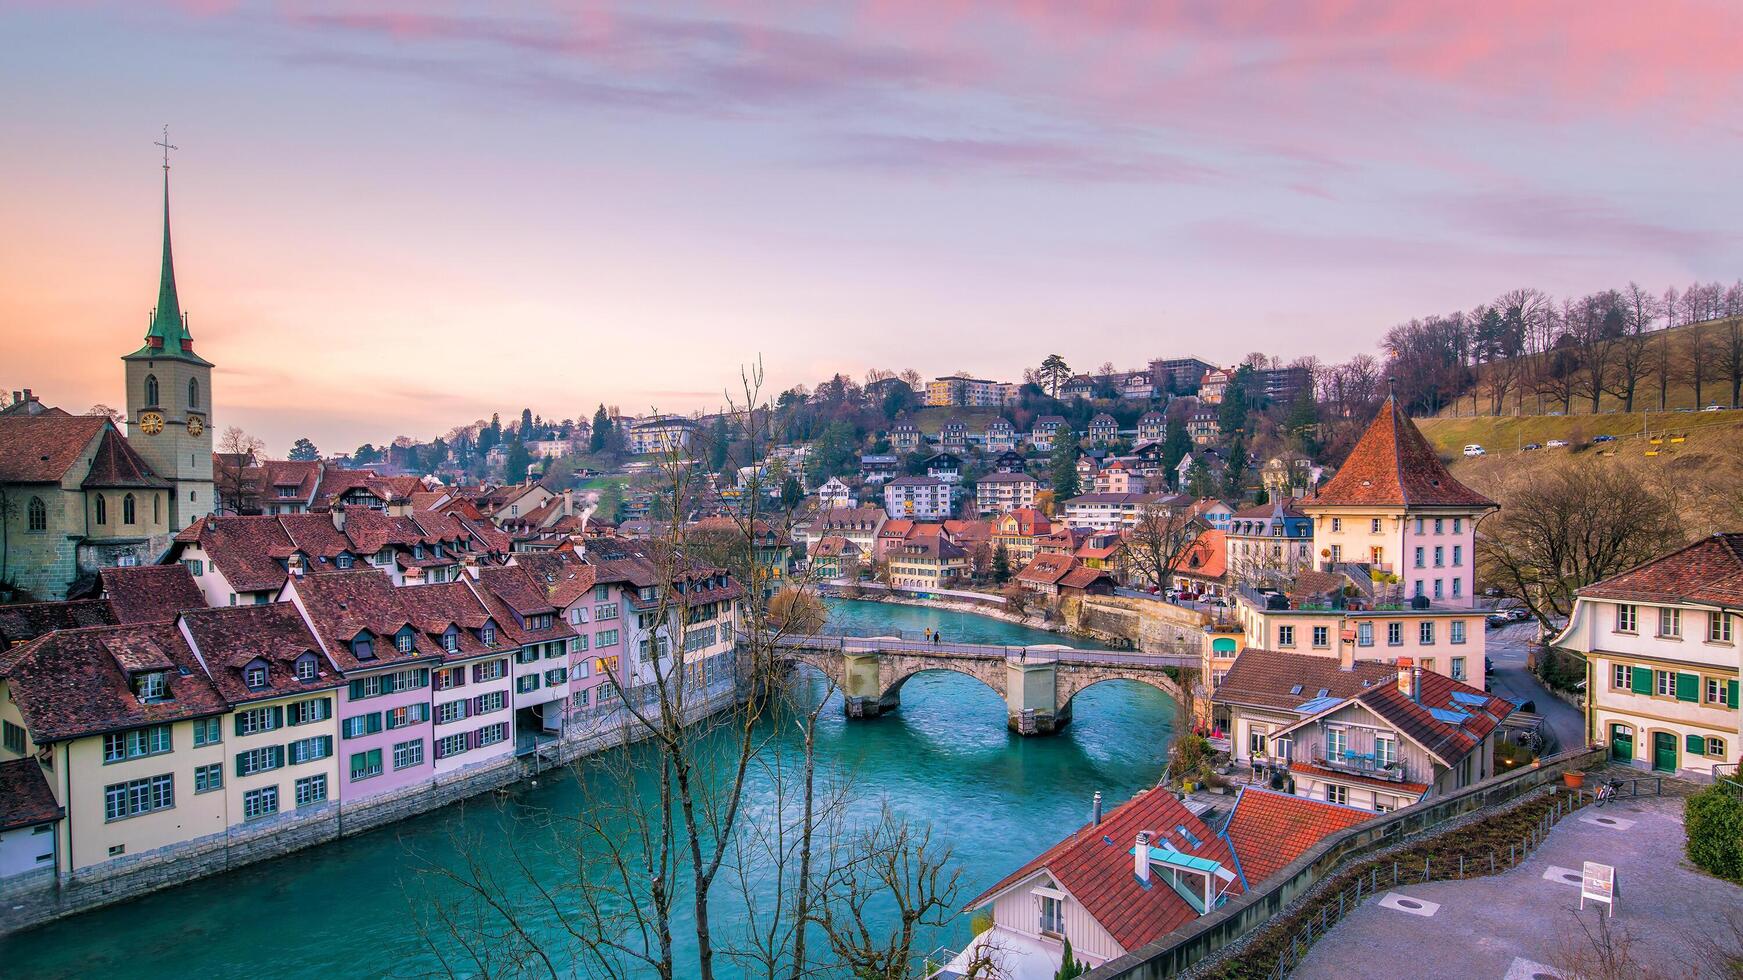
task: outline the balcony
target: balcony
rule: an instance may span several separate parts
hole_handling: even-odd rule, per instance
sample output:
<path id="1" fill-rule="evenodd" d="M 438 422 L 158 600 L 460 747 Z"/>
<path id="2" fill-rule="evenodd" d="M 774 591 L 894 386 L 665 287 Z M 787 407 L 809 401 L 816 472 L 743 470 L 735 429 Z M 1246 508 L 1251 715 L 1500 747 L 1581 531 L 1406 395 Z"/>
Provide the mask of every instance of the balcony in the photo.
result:
<path id="1" fill-rule="evenodd" d="M 1314 766 L 1335 772 L 1392 782 L 1406 782 L 1406 775 L 1402 763 L 1395 761 L 1384 763 L 1379 762 L 1373 753 L 1363 754 L 1345 750 L 1341 755 L 1328 757 L 1323 754 L 1316 754 L 1312 762 Z"/>

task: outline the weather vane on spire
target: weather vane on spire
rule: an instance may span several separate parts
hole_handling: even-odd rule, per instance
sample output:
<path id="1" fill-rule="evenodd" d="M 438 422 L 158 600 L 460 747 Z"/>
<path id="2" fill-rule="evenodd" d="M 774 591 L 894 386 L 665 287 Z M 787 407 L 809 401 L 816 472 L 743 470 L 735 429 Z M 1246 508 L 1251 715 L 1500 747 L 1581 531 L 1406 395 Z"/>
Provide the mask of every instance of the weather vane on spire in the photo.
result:
<path id="1" fill-rule="evenodd" d="M 178 150 L 178 147 L 168 142 L 167 123 L 163 128 L 163 135 L 162 140 L 153 144 L 163 148 L 163 169 L 169 170 L 169 152 L 172 150 Z"/>

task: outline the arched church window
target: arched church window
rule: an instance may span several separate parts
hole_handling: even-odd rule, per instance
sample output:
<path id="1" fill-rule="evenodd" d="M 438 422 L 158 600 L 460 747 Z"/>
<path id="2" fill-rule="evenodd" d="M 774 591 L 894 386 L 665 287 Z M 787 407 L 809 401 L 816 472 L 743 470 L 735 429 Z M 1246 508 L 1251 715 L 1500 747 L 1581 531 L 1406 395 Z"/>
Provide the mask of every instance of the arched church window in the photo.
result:
<path id="1" fill-rule="evenodd" d="M 200 396 L 198 379 L 190 378 L 188 384 L 188 392 L 187 396 L 188 408 L 197 410 L 200 406 Z"/>
<path id="2" fill-rule="evenodd" d="M 153 520 L 154 524 L 162 522 L 162 495 L 154 493 L 153 498 Z"/>
<path id="3" fill-rule="evenodd" d="M 129 525 L 136 523 L 136 501 L 134 495 L 130 493 L 124 496 L 123 505 L 123 523 Z"/>
<path id="4" fill-rule="evenodd" d="M 97 494 L 95 500 L 95 522 L 100 525 L 107 523 L 106 502 L 106 497 L 102 494 Z"/>
<path id="5" fill-rule="evenodd" d="M 41 498 L 33 496 L 29 501 L 27 506 L 28 516 L 28 522 L 27 526 L 29 531 L 37 532 L 46 531 L 47 527 L 46 507 Z"/>
<path id="6" fill-rule="evenodd" d="M 158 381 L 154 375 L 148 375 L 145 380 L 144 391 L 145 404 L 148 406 L 157 406 L 159 403 L 159 385 Z"/>

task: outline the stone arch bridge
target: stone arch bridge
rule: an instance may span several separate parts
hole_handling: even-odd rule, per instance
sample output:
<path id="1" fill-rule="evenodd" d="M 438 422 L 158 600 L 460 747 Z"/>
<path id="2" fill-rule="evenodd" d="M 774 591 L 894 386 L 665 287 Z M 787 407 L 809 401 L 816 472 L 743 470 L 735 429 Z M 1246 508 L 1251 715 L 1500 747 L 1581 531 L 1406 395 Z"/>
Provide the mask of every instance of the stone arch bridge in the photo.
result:
<path id="1" fill-rule="evenodd" d="M 874 718 L 900 708 L 900 691 L 908 679 L 926 670 L 944 670 L 975 677 L 1006 701 L 1008 728 L 1023 735 L 1052 734 L 1070 723 L 1073 698 L 1087 688 L 1107 680 L 1133 680 L 1157 688 L 1183 707 L 1188 701 L 1180 685 L 1164 671 L 1167 667 L 1196 668 L 1201 663 L 1195 656 L 1131 654 L 1110 651 L 1072 649 L 1059 646 L 1022 647 L 953 643 L 938 644 L 900 637 L 782 636 L 775 642 L 783 661 L 806 664 L 823 673 L 843 692 L 845 712 L 851 718 Z"/>

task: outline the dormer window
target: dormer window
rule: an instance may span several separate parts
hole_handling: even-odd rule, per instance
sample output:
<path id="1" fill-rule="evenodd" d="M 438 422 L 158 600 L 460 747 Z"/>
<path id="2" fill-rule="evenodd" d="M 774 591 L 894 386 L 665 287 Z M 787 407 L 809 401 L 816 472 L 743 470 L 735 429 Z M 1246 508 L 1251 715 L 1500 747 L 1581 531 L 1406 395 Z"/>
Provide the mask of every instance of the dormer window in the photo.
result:
<path id="1" fill-rule="evenodd" d="M 263 660 L 255 660 L 247 665 L 244 669 L 244 681 L 249 690 L 258 690 L 267 686 L 269 676 L 268 665 Z"/>
<path id="2" fill-rule="evenodd" d="M 335 558 L 335 563 L 337 568 L 343 570 L 348 570 L 352 568 L 354 563 L 353 557 L 348 554 L 341 554 Z"/>
<path id="3" fill-rule="evenodd" d="M 424 556 L 424 549 L 422 545 L 414 545 L 413 551 L 414 559 L 422 559 Z"/>
<path id="4" fill-rule="evenodd" d="M 133 685 L 135 696 L 140 702 L 145 703 L 168 700 L 167 672 L 153 671 L 139 674 L 134 678 Z"/>
<path id="5" fill-rule="evenodd" d="M 458 651 L 459 633 L 457 627 L 451 626 L 442 634 L 442 645 L 444 650 L 451 653 Z"/>
<path id="6" fill-rule="evenodd" d="M 351 642 L 352 653 L 358 660 L 367 660 L 374 659 L 375 655 L 373 644 L 373 639 L 368 633 L 360 633 Z"/>
<path id="7" fill-rule="evenodd" d="M 312 653 L 305 653 L 297 658 L 294 667 L 294 674 L 299 681 L 308 682 L 315 680 L 318 672 L 318 664 L 316 656 Z"/>
<path id="8" fill-rule="evenodd" d="M 492 646 L 496 645 L 497 641 L 496 627 L 492 624 L 487 624 L 480 629 L 480 640 L 487 646 Z"/>
<path id="9" fill-rule="evenodd" d="M 408 653 L 413 650 L 414 640 L 412 633 L 409 629 L 403 629 L 395 635 L 394 641 L 396 650 L 402 653 Z"/>

